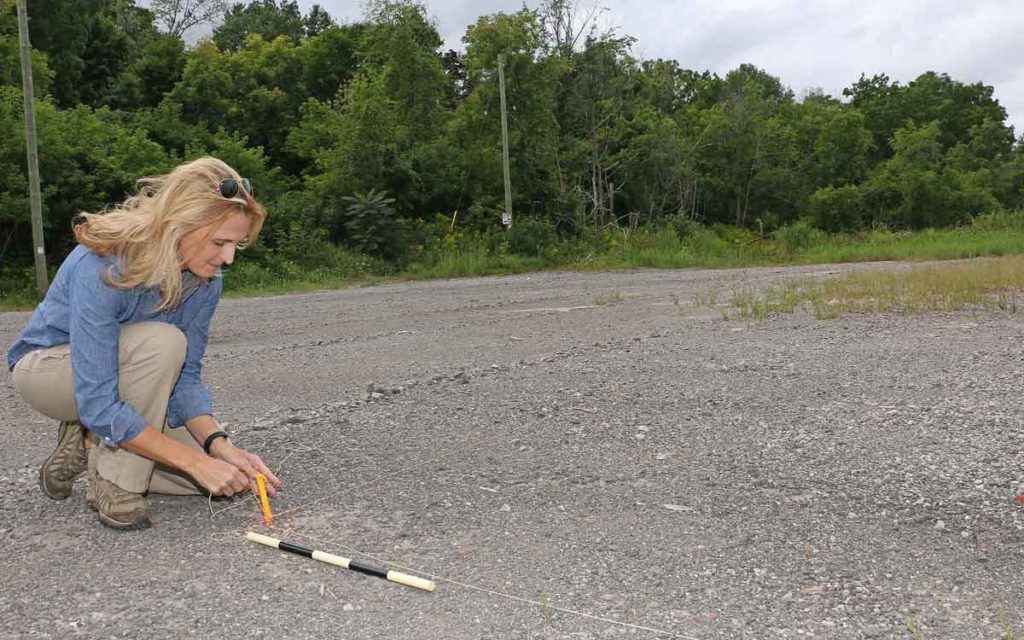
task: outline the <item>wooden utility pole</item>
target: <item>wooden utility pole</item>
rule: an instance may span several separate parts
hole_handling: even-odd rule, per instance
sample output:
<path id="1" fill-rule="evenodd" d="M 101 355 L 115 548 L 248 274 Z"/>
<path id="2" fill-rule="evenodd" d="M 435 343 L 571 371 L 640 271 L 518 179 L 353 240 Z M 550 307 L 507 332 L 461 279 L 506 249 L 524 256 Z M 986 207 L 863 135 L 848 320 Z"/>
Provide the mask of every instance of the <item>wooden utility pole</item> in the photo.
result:
<path id="1" fill-rule="evenodd" d="M 48 288 L 41 210 L 40 181 L 38 167 L 38 156 L 35 133 L 34 90 L 31 63 L 31 49 L 29 41 L 27 9 L 26 0 L 17 0 L 17 10 L 24 103 L 28 178 L 29 182 L 30 209 L 36 282 L 38 290 L 44 294 Z"/>
<path id="2" fill-rule="evenodd" d="M 504 190 L 505 194 L 505 211 L 502 217 L 502 222 L 507 229 L 512 227 L 512 207 L 508 134 L 504 68 L 505 60 L 503 54 L 498 54 L 498 60 L 499 82 L 503 155 Z"/>

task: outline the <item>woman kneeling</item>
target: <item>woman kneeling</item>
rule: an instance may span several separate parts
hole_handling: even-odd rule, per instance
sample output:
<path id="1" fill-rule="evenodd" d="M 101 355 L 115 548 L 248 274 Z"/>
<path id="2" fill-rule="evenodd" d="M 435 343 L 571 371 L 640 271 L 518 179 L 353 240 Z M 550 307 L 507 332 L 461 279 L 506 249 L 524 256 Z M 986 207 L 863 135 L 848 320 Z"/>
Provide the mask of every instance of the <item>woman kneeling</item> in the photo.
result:
<path id="1" fill-rule="evenodd" d="M 234 446 L 212 416 L 212 395 L 201 379 L 201 362 L 207 345 L 210 323 L 222 292 L 221 265 L 232 264 L 236 251 L 255 239 L 265 219 L 265 209 L 253 198 L 250 184 L 222 161 L 206 157 L 179 166 L 167 175 L 140 180 L 140 192 L 105 213 L 83 215 L 74 232 L 79 244 L 63 262 L 47 294 L 7 354 L 15 387 L 29 406 L 60 422 L 57 447 L 40 469 L 40 487 L 52 499 L 68 498 L 76 477 L 88 468 L 89 486 L 86 499 L 104 525 L 118 529 L 142 529 L 151 525 L 145 493 L 233 495 L 254 486 L 256 475 L 265 474 L 272 494 L 280 483 L 259 457 Z"/>

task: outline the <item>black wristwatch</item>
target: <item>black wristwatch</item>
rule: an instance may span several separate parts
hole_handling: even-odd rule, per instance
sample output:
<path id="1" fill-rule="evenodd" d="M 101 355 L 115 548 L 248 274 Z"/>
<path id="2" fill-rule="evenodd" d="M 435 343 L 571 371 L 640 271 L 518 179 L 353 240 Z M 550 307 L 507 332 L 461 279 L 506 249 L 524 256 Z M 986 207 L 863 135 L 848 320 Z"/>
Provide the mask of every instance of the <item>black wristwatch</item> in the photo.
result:
<path id="1" fill-rule="evenodd" d="M 218 430 L 209 434 L 206 438 L 203 444 L 203 448 L 207 455 L 211 454 L 210 453 L 210 449 L 214 440 L 221 438 L 228 439 L 228 435 L 225 431 Z"/>

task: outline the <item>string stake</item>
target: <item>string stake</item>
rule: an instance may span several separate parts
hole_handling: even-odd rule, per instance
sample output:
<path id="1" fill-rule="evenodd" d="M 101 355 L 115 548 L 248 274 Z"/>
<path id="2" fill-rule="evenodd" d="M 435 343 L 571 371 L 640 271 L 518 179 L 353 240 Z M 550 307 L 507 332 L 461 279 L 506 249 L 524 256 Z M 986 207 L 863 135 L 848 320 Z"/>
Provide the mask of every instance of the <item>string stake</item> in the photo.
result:
<path id="1" fill-rule="evenodd" d="M 437 588 L 434 581 L 378 567 L 359 561 L 307 548 L 274 538 L 253 532 L 246 532 L 246 539 L 263 545 L 292 553 L 337 566 L 376 577 L 382 578 L 392 582 L 432 592 Z"/>
<path id="2" fill-rule="evenodd" d="M 269 526 L 273 524 L 273 517 L 270 506 L 266 486 L 266 478 L 264 474 L 259 474 L 256 478 L 258 492 L 258 496 L 261 506 L 265 524 Z"/>

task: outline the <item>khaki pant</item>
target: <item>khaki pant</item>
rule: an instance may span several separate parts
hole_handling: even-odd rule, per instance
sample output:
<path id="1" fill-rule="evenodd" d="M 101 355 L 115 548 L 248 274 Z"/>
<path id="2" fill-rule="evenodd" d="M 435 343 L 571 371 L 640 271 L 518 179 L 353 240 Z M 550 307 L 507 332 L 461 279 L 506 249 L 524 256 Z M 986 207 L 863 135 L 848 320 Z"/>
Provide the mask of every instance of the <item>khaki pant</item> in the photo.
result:
<path id="1" fill-rule="evenodd" d="M 187 342 L 181 331 L 173 325 L 160 322 L 144 322 L 124 325 L 120 329 L 118 388 L 120 398 L 134 407 L 146 420 L 148 425 L 161 429 L 166 435 L 198 450 L 203 451 L 185 427 L 171 428 L 166 425 L 166 412 L 170 394 L 177 380 L 184 362 Z M 25 401 L 42 414 L 59 421 L 78 421 L 79 417 L 74 396 L 69 344 L 30 352 L 21 358 L 12 372 L 14 386 Z M 193 495 L 203 493 L 190 477 L 179 471 L 121 449 L 104 444 L 94 437 L 89 457 L 89 468 L 127 491 L 138 493 L 152 492 L 180 495 Z"/>

